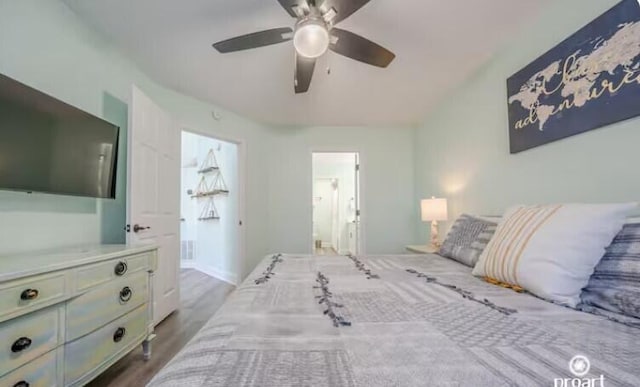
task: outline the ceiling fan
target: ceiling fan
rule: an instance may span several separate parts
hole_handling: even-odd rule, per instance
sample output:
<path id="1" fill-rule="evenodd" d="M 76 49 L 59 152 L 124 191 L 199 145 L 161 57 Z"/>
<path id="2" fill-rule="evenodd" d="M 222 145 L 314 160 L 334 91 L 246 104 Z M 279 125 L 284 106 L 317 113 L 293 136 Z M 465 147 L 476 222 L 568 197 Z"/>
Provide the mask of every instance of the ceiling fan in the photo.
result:
<path id="1" fill-rule="evenodd" d="M 303 93 L 308 91 L 315 67 L 316 59 L 321 56 L 329 49 L 339 54 L 364 63 L 383 68 L 387 67 L 395 58 L 395 54 L 379 45 L 351 32 L 333 26 L 345 19 L 367 4 L 371 0 L 278 0 L 281 6 L 288 12 L 290 16 L 297 19 L 294 29 L 288 27 L 271 29 L 240 36 L 212 44 L 219 53 L 227 53 L 261 47 L 293 40 L 295 51 L 294 89 L 296 93 Z"/>

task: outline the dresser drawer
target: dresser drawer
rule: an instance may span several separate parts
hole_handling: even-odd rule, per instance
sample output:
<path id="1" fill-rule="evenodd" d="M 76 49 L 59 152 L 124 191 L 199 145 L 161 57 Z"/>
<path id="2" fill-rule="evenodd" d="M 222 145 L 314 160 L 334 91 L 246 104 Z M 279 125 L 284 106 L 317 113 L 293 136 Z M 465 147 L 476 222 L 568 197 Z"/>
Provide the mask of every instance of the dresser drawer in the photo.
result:
<path id="1" fill-rule="evenodd" d="M 125 350 L 130 350 L 133 344 L 143 341 L 147 331 L 147 305 L 144 304 L 126 315 L 96 331 L 65 345 L 64 380 L 65 385 L 72 385 L 94 370 Z"/>
<path id="2" fill-rule="evenodd" d="M 64 307 L 53 307 L 26 315 L 0 323 L 0 376 L 50 351 L 58 346 L 62 342 L 59 331 L 60 325 L 59 321 Z"/>
<path id="3" fill-rule="evenodd" d="M 149 291 L 149 274 L 145 271 L 139 272 L 105 284 L 91 290 L 67 303 L 66 322 L 67 341 L 71 341 L 88 333 L 123 315 L 148 301 Z"/>
<path id="4" fill-rule="evenodd" d="M 64 300 L 67 296 L 67 277 L 64 271 L 57 273 L 44 275 L 18 280 L 8 282 L 0 285 L 0 321 L 16 316 L 42 306 L 49 305 Z"/>
<path id="5" fill-rule="evenodd" d="M 141 254 L 128 256 L 79 268 L 75 271 L 76 285 L 76 290 L 81 291 L 103 284 L 114 279 L 127 277 L 137 272 L 144 271 L 149 271 L 153 252 Z"/>
<path id="6" fill-rule="evenodd" d="M 19 387 L 23 386 L 36 387 L 51 387 L 58 386 L 57 375 L 57 358 L 56 351 L 51 351 L 46 354 L 0 378 L 0 386 L 5 387 Z"/>

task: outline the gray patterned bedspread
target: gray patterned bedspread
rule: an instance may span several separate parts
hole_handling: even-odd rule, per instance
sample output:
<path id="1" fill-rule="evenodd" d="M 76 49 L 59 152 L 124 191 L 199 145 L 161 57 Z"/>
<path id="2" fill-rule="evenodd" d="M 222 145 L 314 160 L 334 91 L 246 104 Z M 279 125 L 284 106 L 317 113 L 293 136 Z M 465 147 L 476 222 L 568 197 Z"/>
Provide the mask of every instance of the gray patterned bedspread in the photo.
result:
<path id="1" fill-rule="evenodd" d="M 576 355 L 585 355 L 590 362 L 590 370 L 581 380 L 588 378 L 598 387 L 603 379 L 605 386 L 640 386 L 640 329 L 613 322 L 601 317 L 558 306 L 533 297 L 489 284 L 471 275 L 471 269 L 454 261 L 434 255 L 340 257 L 283 255 L 266 257 L 189 344 L 150 382 L 149 386 L 258 386 L 263 387 L 314 386 L 569 386 L 577 376 L 570 372 L 569 362 Z M 586 368 L 574 367 L 577 372 Z"/>

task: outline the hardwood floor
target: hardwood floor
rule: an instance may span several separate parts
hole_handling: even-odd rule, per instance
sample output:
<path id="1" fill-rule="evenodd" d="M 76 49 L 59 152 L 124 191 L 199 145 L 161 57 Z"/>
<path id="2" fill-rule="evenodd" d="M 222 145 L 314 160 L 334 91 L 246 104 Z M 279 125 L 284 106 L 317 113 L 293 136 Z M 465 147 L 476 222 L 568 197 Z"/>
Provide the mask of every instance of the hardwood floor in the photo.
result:
<path id="1" fill-rule="evenodd" d="M 95 387 L 122 387 L 129 386 L 134 387 L 145 386 L 151 379 L 200 329 L 220 307 L 226 298 L 235 288 L 234 286 L 192 269 L 182 269 L 180 279 L 180 286 L 181 305 L 180 309 L 169 316 L 155 328 L 157 337 L 152 341 L 152 358 L 148 361 L 144 361 L 141 348 L 138 348 L 123 358 L 86 386 Z"/>
<path id="2" fill-rule="evenodd" d="M 316 255 L 334 256 L 338 255 L 337 251 L 332 247 L 328 247 L 323 248 L 315 248 L 314 253 Z"/>

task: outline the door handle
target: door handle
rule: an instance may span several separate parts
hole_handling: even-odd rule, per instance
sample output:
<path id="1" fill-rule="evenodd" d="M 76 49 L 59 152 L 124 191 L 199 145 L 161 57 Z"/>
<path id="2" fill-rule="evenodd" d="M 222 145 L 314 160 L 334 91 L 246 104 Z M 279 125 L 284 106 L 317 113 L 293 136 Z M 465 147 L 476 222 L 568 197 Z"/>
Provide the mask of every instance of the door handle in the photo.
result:
<path id="1" fill-rule="evenodd" d="M 133 231 L 136 233 L 140 232 L 139 231 L 151 229 L 151 227 L 139 226 L 141 225 L 135 224 L 133 227 Z"/>

